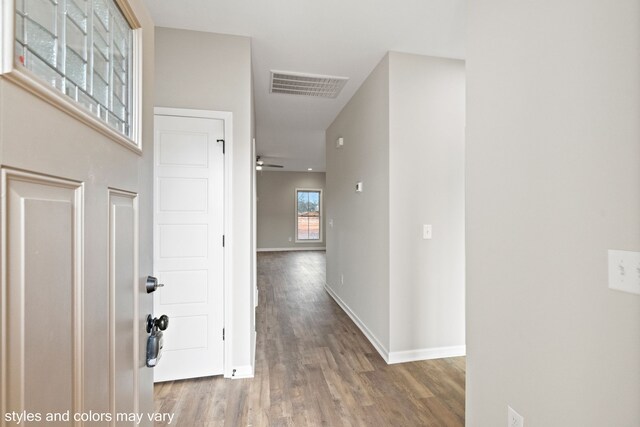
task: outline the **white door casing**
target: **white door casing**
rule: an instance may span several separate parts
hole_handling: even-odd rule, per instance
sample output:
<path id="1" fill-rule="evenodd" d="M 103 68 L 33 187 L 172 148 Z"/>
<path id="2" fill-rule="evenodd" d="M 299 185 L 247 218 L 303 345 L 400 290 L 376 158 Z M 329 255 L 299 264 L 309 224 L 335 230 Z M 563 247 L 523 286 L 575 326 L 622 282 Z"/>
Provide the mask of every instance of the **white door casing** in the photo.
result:
<path id="1" fill-rule="evenodd" d="M 163 286 L 154 293 L 154 316 L 169 315 L 169 327 L 164 333 L 164 348 L 162 358 L 154 369 L 155 382 L 224 374 L 224 344 L 223 340 L 224 316 L 225 251 L 223 245 L 225 230 L 225 156 L 226 112 L 219 117 L 212 112 L 161 109 L 157 108 L 155 121 L 154 216 L 154 260 L 156 276 Z"/>

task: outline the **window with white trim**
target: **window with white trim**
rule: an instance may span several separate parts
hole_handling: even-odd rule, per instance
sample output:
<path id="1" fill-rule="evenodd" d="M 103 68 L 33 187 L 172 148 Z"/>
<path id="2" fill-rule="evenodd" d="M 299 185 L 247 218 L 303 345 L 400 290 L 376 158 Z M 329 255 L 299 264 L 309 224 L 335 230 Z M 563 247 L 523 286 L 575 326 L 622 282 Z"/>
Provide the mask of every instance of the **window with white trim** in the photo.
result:
<path id="1" fill-rule="evenodd" d="M 132 138 L 133 108 L 133 30 L 114 0 L 15 0 L 15 64 L 23 66 L 43 80 L 83 106 L 122 135 Z"/>
<path id="2" fill-rule="evenodd" d="M 322 241 L 321 219 L 322 189 L 296 189 L 296 242 L 318 242 Z"/>

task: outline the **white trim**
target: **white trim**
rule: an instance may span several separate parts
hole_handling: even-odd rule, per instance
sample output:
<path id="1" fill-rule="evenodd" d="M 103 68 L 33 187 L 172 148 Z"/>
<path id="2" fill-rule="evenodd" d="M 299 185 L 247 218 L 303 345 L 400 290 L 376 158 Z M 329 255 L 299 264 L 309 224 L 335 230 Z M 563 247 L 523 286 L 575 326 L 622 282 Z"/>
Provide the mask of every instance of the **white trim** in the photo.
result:
<path id="1" fill-rule="evenodd" d="M 294 195 L 294 219 L 295 217 L 294 229 L 295 243 L 304 244 L 323 243 L 323 236 L 324 228 L 322 224 L 324 216 L 323 211 L 324 207 L 323 194 L 323 189 L 319 188 L 296 188 Z M 304 239 L 302 240 L 298 239 L 298 191 L 309 192 L 320 192 L 319 201 L 319 239 Z"/>
<path id="2" fill-rule="evenodd" d="M 115 256 L 116 244 L 115 239 L 114 197 L 130 198 L 134 216 L 133 243 L 134 248 L 132 289 L 133 295 L 133 320 L 133 341 L 132 358 L 133 366 L 138 366 L 140 359 L 139 331 L 140 317 L 139 294 L 139 197 L 137 193 L 112 188 L 108 188 L 109 247 L 108 294 L 109 317 L 107 330 L 109 337 L 109 407 L 113 417 L 111 425 L 115 427 L 116 401 L 116 334 L 115 281 Z M 139 369 L 134 369 L 133 374 L 134 391 L 139 389 Z M 134 412 L 139 412 L 139 392 L 133 398 Z"/>
<path id="3" fill-rule="evenodd" d="M 137 142 L 118 132 L 65 94 L 54 87 L 50 86 L 43 82 L 29 70 L 20 67 L 14 69 L 9 73 L 3 74 L 4 78 L 22 88 L 81 122 L 117 143 L 133 151 L 138 154 L 142 153 L 140 141 Z M 133 131 L 134 122 L 138 124 L 142 121 L 134 118 L 131 123 L 132 129 L 132 135 L 141 135 L 140 131 Z M 133 105 L 140 105 L 140 102 L 133 101 Z M 134 91 L 133 98 L 137 97 Z"/>
<path id="4" fill-rule="evenodd" d="M 1 13 L 0 30 L 1 45 L 0 50 L 2 54 L 0 69 L 0 73 L 3 74 L 11 72 L 13 70 L 15 50 L 14 46 L 15 40 L 15 1 L 7 0 L 3 0 L 1 6 L 0 15 Z"/>
<path id="5" fill-rule="evenodd" d="M 371 343 L 385 361 L 387 363 L 389 363 L 389 352 L 385 347 L 350 308 L 329 286 L 326 282 L 324 288 L 327 292 L 359 328 L 365 336 Z"/>
<path id="6" fill-rule="evenodd" d="M 133 27 L 132 38 L 132 69 L 131 106 L 131 120 L 129 124 L 131 132 L 130 139 L 127 140 L 128 147 L 137 149 L 142 151 L 143 131 L 143 62 L 143 30 L 138 22 L 137 27 Z M 137 19 L 132 13 L 130 7 L 125 8 L 121 6 L 121 9 L 127 17 L 132 16 Z M 128 1 L 116 0 L 119 5 L 128 4 Z M 132 142 L 134 146 L 131 146 Z"/>
<path id="7" fill-rule="evenodd" d="M 233 370 L 231 364 L 232 358 L 233 326 L 232 322 L 233 316 L 232 294 L 233 274 L 233 196 L 233 116 L 231 112 L 207 110 L 187 109 L 160 107 L 154 107 L 154 115 L 219 119 L 224 121 L 225 152 L 224 159 L 224 233 L 225 237 L 224 258 L 224 282 L 223 286 L 224 304 L 223 322 L 225 331 L 223 366 L 223 373 L 225 378 L 232 378 Z"/>
<path id="8" fill-rule="evenodd" d="M 259 248 L 258 247 L 257 252 L 274 252 L 295 251 L 325 251 L 327 247 L 288 247 L 286 248 Z"/>
<path id="9" fill-rule="evenodd" d="M 2 54 L 0 66 L 0 75 L 9 81 L 24 89 L 112 140 L 138 154 L 142 153 L 141 143 L 142 115 L 142 46 L 143 42 L 142 29 L 127 0 L 114 0 L 123 11 L 123 15 L 133 32 L 132 61 L 132 105 L 130 127 L 132 136 L 128 137 L 112 128 L 105 122 L 61 91 L 45 82 L 32 72 L 20 65 L 16 65 L 14 57 L 15 29 L 15 2 L 10 0 L 0 0 L 2 4 L 0 10 L 0 50 Z"/>
<path id="10" fill-rule="evenodd" d="M 254 377 L 254 373 L 253 368 L 251 365 L 242 365 L 244 366 L 239 366 L 231 370 L 232 372 L 230 378 L 235 379 L 239 379 L 252 378 Z"/>
<path id="11" fill-rule="evenodd" d="M 465 356 L 466 354 L 466 348 L 465 344 L 460 346 L 441 347 L 418 349 L 414 350 L 390 352 L 388 363 L 393 364 L 417 361 Z"/>
<path id="12" fill-rule="evenodd" d="M 10 406 L 8 390 L 12 391 L 15 409 L 19 412 L 25 411 L 24 333 L 25 299 L 24 292 L 8 294 L 9 280 L 20 281 L 19 286 L 24 290 L 24 277 L 19 276 L 9 279 L 8 247 L 8 196 L 11 192 L 10 185 L 13 181 L 30 183 L 36 185 L 67 189 L 73 192 L 73 236 L 72 240 L 73 268 L 71 292 L 72 302 L 71 320 L 72 324 L 72 379 L 72 405 L 71 412 L 82 413 L 84 406 L 84 363 L 84 269 L 85 261 L 84 244 L 85 238 L 84 197 L 85 183 L 40 174 L 6 168 L 0 168 L 0 188 L 1 192 L 0 203 L 1 216 L 0 225 L 2 232 L 0 262 L 3 268 L 0 274 L 0 309 L 1 313 L 0 324 L 1 335 L 0 348 L 0 392 L 0 406 L 3 412 Z M 19 311 L 10 317 L 6 307 L 12 303 L 6 300 L 7 297 L 14 299 Z M 9 339 L 7 324 L 14 322 L 13 328 L 20 329 L 17 338 Z M 7 374 L 12 370 L 19 373 L 17 384 L 12 384 Z M 13 348 L 16 356 L 9 359 L 8 348 Z M 82 421 L 74 421 L 73 426 L 82 426 Z M 1 426 L 5 426 L 3 417 L 0 421 Z M 17 345 L 10 341 L 17 341 Z"/>
<path id="13" fill-rule="evenodd" d="M 227 125 L 231 126 L 231 123 L 226 122 L 228 120 L 232 120 L 232 112 L 209 110 L 163 107 L 157 107 L 154 108 L 154 114 L 157 115 L 168 116 L 201 118 L 220 119 L 225 121 L 225 139 L 228 133 L 231 133 L 232 129 L 227 129 Z"/>
<path id="14" fill-rule="evenodd" d="M 444 358 L 466 356 L 466 345 L 445 347 L 429 348 L 404 351 L 389 352 L 384 346 L 359 318 L 341 298 L 325 283 L 325 289 L 327 292 L 351 319 L 375 348 L 387 364 L 393 364 L 409 362 Z"/>

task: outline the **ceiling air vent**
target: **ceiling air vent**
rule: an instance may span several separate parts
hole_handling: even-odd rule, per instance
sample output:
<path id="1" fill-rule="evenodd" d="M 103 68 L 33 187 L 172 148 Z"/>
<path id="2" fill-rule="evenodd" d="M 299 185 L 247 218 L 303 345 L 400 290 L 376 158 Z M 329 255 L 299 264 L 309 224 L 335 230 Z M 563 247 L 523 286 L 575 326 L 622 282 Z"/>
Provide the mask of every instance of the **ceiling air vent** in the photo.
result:
<path id="1" fill-rule="evenodd" d="M 290 72 L 276 71 L 271 71 L 271 79 L 270 92 L 275 93 L 330 98 L 336 98 L 346 83 L 348 78 L 343 77 L 327 76 Z"/>

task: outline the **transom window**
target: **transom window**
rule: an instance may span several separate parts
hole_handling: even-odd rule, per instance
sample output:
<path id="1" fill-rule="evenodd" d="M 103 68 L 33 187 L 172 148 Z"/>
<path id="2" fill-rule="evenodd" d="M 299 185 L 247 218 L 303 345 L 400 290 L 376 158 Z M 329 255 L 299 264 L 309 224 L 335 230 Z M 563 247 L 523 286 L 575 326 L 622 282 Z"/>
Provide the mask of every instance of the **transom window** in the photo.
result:
<path id="1" fill-rule="evenodd" d="M 133 31 L 114 0 L 15 0 L 15 63 L 22 65 L 46 82 L 85 107 L 112 128 L 127 137 L 132 137 L 132 67 Z"/>
<path id="2" fill-rule="evenodd" d="M 321 218 L 322 189 L 296 189 L 296 242 L 318 241 L 322 241 Z"/>

